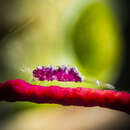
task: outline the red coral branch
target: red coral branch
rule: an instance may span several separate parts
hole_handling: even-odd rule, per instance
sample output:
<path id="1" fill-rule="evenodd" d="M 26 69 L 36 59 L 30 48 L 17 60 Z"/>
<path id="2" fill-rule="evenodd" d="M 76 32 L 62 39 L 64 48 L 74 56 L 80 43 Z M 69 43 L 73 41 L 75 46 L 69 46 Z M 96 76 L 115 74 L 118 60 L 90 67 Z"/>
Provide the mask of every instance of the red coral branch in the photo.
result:
<path id="1" fill-rule="evenodd" d="M 122 111 L 127 113 L 130 114 L 130 94 L 126 92 L 116 91 L 110 90 L 106 90 L 94 89 L 78 87 L 76 88 L 66 88 L 55 86 L 51 86 L 47 87 L 36 85 L 32 85 L 24 81 L 24 80 L 17 79 L 15 80 L 11 80 L 0 84 L 0 101 L 12 101 L 10 102 L 17 101 L 29 101 L 37 103 L 55 103 L 65 105 L 74 105 L 91 107 L 92 106 L 99 106 L 113 109 Z"/>

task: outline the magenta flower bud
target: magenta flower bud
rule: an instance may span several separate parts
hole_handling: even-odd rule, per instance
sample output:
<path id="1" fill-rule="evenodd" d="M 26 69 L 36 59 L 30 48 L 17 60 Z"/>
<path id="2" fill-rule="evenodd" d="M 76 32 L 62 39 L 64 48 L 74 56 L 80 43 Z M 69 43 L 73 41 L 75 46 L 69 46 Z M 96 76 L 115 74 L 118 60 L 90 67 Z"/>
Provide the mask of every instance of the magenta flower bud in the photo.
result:
<path id="1" fill-rule="evenodd" d="M 60 67 L 59 65 L 56 69 L 56 67 L 48 66 L 50 67 L 46 66 L 38 66 L 37 68 L 33 70 L 33 75 L 35 79 L 36 77 L 39 81 L 43 81 L 45 80 L 50 81 L 55 80 L 64 82 L 67 81 L 78 82 L 82 82 L 83 80 L 83 76 L 80 76 L 80 74 L 77 68 L 75 67 L 70 67 L 66 66 Z"/>

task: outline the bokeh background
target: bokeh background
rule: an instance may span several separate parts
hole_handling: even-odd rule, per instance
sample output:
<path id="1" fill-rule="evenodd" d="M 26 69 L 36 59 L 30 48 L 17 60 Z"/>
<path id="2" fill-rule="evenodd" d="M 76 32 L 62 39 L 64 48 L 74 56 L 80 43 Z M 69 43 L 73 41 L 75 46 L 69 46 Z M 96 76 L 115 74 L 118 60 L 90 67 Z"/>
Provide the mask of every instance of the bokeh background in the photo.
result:
<path id="1" fill-rule="evenodd" d="M 43 65 L 65 65 L 63 64 L 75 65 L 78 67 L 82 74 L 91 79 L 96 79 L 113 84 L 115 85 L 118 90 L 122 90 L 129 91 L 128 66 L 129 66 L 128 59 L 129 54 L 128 33 L 128 10 L 129 6 L 127 0 L 39 0 L 35 1 L 29 0 L 24 0 L 20 1 L 14 0 L 1 0 L 0 3 L 0 82 L 3 82 L 7 80 L 20 78 L 31 82 L 32 76 L 29 70 L 35 68 L 38 64 Z M 28 129 L 49 130 L 78 130 L 101 129 L 105 130 L 118 129 L 130 129 L 130 120 L 127 114 L 117 111 L 96 107 L 92 108 L 76 107 L 65 107 L 58 105 L 39 105 L 31 103 L 14 103 L 0 102 L 0 130 L 24 130 Z M 26 71 L 22 71 L 24 67 Z"/>

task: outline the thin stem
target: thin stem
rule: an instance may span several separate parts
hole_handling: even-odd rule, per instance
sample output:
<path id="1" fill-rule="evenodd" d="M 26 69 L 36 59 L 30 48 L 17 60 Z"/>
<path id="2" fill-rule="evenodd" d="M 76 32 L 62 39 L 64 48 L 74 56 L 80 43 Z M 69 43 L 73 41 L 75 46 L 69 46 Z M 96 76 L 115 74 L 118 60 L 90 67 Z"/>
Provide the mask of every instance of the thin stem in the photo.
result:
<path id="1" fill-rule="evenodd" d="M 105 90 L 86 88 L 81 87 L 73 88 L 69 88 L 69 86 L 66 88 L 61 87 L 57 86 L 48 86 L 48 87 L 37 85 L 32 85 L 20 79 L 15 79 L 17 80 L 11 80 L 0 84 L 0 101 L 8 101 L 12 102 L 19 101 L 29 101 L 37 103 L 55 103 L 65 105 L 71 105 L 84 106 L 88 107 L 97 106 L 109 108 L 122 111 L 127 113 L 130 114 L 130 94 L 126 92 L 117 91 L 111 90 Z"/>

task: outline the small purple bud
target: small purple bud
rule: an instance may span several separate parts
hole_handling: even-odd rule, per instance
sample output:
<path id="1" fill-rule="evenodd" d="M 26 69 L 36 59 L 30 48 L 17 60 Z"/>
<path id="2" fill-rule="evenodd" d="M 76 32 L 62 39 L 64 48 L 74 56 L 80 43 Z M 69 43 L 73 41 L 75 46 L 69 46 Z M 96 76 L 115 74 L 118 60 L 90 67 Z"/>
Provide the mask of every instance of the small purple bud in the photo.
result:
<path id="1" fill-rule="evenodd" d="M 83 78 L 81 77 L 83 77 L 80 73 L 76 67 L 71 67 L 71 68 L 67 66 L 62 66 L 64 67 L 58 66 L 59 67 L 48 66 L 50 67 L 46 66 L 42 66 L 38 65 L 36 69 L 33 70 L 33 74 L 34 78 L 38 78 L 38 80 L 43 81 L 45 80 L 50 81 L 54 80 L 66 82 L 68 81 L 79 82 L 83 82 Z"/>

